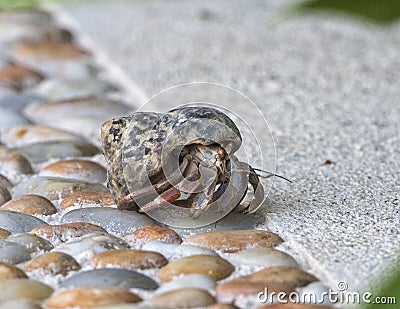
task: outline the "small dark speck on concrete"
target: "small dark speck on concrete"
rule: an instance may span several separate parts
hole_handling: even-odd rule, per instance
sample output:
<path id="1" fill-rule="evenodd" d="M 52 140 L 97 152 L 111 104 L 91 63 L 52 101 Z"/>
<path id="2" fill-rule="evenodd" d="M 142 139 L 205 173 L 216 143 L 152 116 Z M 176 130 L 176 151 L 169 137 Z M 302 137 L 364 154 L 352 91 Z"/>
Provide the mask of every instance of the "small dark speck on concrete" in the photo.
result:
<path id="1" fill-rule="evenodd" d="M 212 21 L 217 19 L 217 15 L 215 13 L 208 9 L 202 9 L 199 13 L 199 19 L 203 21 Z"/>
<path id="2" fill-rule="evenodd" d="M 321 166 L 332 165 L 336 163 L 336 162 L 333 161 L 329 159 L 327 159 L 323 164 L 322 162 Z"/>

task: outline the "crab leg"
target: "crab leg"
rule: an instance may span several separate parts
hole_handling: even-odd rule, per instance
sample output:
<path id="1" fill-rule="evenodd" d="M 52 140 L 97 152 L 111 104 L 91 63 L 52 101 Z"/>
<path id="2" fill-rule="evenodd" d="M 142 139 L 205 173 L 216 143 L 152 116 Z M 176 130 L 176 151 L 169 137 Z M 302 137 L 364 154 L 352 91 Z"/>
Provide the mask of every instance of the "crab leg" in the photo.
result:
<path id="1" fill-rule="evenodd" d="M 196 195 L 191 208 L 191 215 L 198 217 L 203 211 L 207 209 L 212 200 L 219 177 L 218 171 L 217 167 L 208 167 L 200 165 L 199 166 L 193 161 L 191 161 L 185 170 L 184 174 L 185 178 L 179 182 L 152 201 L 141 207 L 140 211 L 145 212 L 175 201 L 181 196 L 180 192 L 195 193 Z M 209 179 L 212 179 L 212 183 L 208 184 Z"/>
<path id="2" fill-rule="evenodd" d="M 202 177 L 202 179 L 213 179 L 213 180 L 206 189 L 198 193 L 194 199 L 192 204 L 191 209 L 190 215 L 195 219 L 199 217 L 204 211 L 208 209 L 213 199 L 213 198 L 219 178 L 217 167 L 211 168 L 206 167 L 202 166 L 199 166 L 199 170 Z"/>
<path id="3" fill-rule="evenodd" d="M 118 205 L 118 209 L 125 209 L 125 205 L 135 201 L 135 199 L 148 195 L 152 193 L 166 190 L 171 186 L 171 182 L 175 182 L 179 180 L 182 176 L 181 172 L 186 170 L 190 162 L 188 157 L 184 157 L 182 162 L 179 168 L 173 172 L 171 176 L 167 179 L 166 179 L 161 182 L 154 185 L 139 189 L 125 196 L 119 200 Z"/>
<path id="4" fill-rule="evenodd" d="M 142 207 L 140 207 L 140 212 L 146 212 L 175 201 L 180 198 L 182 192 L 186 192 L 191 193 L 191 187 L 193 187 L 193 181 L 198 179 L 198 171 L 197 167 L 194 162 L 190 162 L 186 167 L 184 173 L 185 178 L 184 178 L 179 182 L 161 194 L 156 198 L 152 201 L 146 204 Z"/>
<path id="5" fill-rule="evenodd" d="M 177 188 L 173 187 L 171 187 L 171 188 L 161 194 L 156 198 L 152 201 L 140 208 L 139 212 L 146 212 L 164 205 L 173 202 L 178 199 L 181 195 L 181 193 Z"/>

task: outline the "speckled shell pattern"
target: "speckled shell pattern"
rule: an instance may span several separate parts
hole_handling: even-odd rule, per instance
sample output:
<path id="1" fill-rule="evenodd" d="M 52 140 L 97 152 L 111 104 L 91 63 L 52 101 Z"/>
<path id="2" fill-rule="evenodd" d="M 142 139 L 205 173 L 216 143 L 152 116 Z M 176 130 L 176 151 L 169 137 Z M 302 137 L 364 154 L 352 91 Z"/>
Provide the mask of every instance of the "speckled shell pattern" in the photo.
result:
<path id="1" fill-rule="evenodd" d="M 113 119 L 103 124 L 102 131 L 103 150 L 108 166 L 108 185 L 116 201 L 131 192 L 153 184 L 164 178 L 163 163 L 169 160 L 177 160 L 176 153 L 174 157 L 171 154 L 182 149 L 185 145 L 192 144 L 210 145 L 217 142 L 224 147 L 229 154 L 233 154 L 241 145 L 241 136 L 239 130 L 231 119 L 221 111 L 208 107 L 185 107 L 175 109 L 163 114 L 155 113 L 137 112 L 127 117 Z M 178 166 L 178 162 L 173 163 Z"/>
<path id="2" fill-rule="evenodd" d="M 116 201 L 130 193 L 124 176 L 123 151 L 127 152 L 129 147 L 138 153 L 142 153 L 140 149 L 143 140 L 160 116 L 156 113 L 142 112 L 137 112 L 127 117 L 116 118 L 103 123 L 101 130 L 101 136 L 103 153 L 107 162 L 107 177 L 108 181 L 107 185 Z M 129 130 L 128 136 L 125 135 L 127 130 Z M 129 141 L 127 145 L 123 144 Z"/>
<path id="3" fill-rule="evenodd" d="M 114 199 L 117 200 L 122 196 L 129 194 L 123 175 L 121 144 L 123 134 L 129 121 L 129 117 L 122 117 L 107 121 L 102 126 L 101 130 L 102 150 L 107 163 L 107 185 L 113 195 Z"/>

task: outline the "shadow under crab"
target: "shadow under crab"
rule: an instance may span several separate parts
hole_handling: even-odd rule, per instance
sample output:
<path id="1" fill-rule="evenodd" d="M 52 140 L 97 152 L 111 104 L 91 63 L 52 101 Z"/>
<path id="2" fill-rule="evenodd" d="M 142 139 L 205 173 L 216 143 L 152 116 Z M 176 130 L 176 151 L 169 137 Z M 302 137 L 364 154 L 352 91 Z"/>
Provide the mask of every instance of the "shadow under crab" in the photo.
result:
<path id="1" fill-rule="evenodd" d="M 248 184 L 252 186 L 255 195 L 245 211 L 255 212 L 264 200 L 264 190 L 255 171 L 252 167 L 236 158 L 235 153 L 241 146 L 242 140 L 239 130 L 231 119 L 225 113 L 213 108 L 201 106 L 199 107 L 184 107 L 171 110 L 163 114 L 147 112 L 136 112 L 129 116 L 113 119 L 103 124 L 102 131 L 103 152 L 108 164 L 108 186 L 118 204 L 119 209 L 135 210 L 148 213 L 154 210 L 163 209 L 173 206 L 185 216 L 197 220 L 209 211 L 221 214 L 217 220 L 228 213 L 239 204 L 247 194 Z"/>

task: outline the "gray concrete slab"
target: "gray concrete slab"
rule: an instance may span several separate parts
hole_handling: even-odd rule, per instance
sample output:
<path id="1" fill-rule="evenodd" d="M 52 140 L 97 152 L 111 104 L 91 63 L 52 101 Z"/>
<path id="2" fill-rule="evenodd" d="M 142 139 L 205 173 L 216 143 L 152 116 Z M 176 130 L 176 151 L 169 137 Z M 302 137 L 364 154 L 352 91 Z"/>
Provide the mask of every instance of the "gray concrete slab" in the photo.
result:
<path id="1" fill-rule="evenodd" d="M 149 96 L 176 84 L 194 81 L 210 81 L 228 85 L 243 92 L 255 102 L 269 121 L 276 144 L 278 172 L 291 179 L 292 185 L 277 180 L 264 208 L 267 226 L 287 239 L 289 251 L 299 259 L 303 265 L 333 287 L 340 281 L 347 282 L 350 290 L 365 290 L 398 254 L 400 242 L 400 217 L 399 213 L 400 183 L 400 22 L 384 29 L 349 20 L 324 16 L 304 17 L 286 21 L 277 18 L 276 11 L 282 1 L 205 1 L 155 0 L 151 1 L 74 1 L 66 7 L 91 37 L 129 76 Z M 264 135 L 266 126 L 259 126 L 254 133 Z M 327 160 L 332 160 L 334 164 L 322 165 Z"/>

